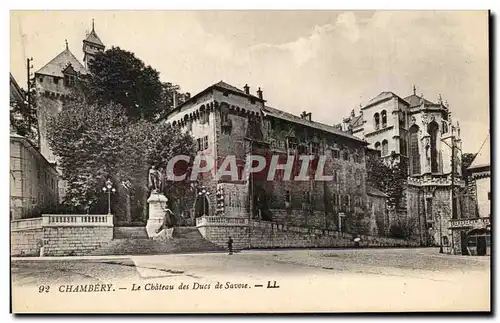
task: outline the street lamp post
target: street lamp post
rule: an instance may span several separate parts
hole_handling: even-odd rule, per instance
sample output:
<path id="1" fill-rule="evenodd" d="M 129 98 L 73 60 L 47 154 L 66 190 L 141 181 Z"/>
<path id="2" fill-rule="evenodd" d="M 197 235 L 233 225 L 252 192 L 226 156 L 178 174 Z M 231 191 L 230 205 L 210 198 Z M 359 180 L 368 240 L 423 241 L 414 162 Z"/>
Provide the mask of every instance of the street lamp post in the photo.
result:
<path id="1" fill-rule="evenodd" d="M 346 216 L 345 215 L 343 212 L 339 212 L 338 215 L 338 222 L 339 222 L 338 224 L 339 232 L 342 232 L 342 218 Z"/>
<path id="2" fill-rule="evenodd" d="M 113 186 L 113 184 L 110 179 L 107 179 L 104 187 L 102 188 L 103 192 L 107 193 L 108 195 L 108 215 L 111 214 L 111 193 L 115 193 L 116 191 L 116 190 Z"/>
<path id="3" fill-rule="evenodd" d="M 443 245 L 442 228 L 442 213 L 440 210 L 438 213 L 439 217 L 440 229 L 440 246 L 439 253 L 443 253 Z"/>
<path id="4" fill-rule="evenodd" d="M 206 215 L 205 212 L 205 205 L 206 197 L 211 194 L 210 193 L 206 188 L 205 186 L 201 186 L 199 189 L 198 194 L 198 196 L 203 198 L 202 201 L 202 210 L 203 216 Z"/>

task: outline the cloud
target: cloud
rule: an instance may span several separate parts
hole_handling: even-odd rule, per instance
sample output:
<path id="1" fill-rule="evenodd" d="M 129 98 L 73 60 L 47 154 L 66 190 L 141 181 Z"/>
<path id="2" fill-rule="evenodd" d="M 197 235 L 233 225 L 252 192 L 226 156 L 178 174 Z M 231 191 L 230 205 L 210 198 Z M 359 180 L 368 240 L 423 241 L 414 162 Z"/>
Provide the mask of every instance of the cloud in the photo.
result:
<path id="1" fill-rule="evenodd" d="M 203 12 L 104 12 L 68 12 L 50 15 L 44 12 L 26 14 L 18 13 L 25 38 L 25 46 L 19 46 L 20 39 L 14 40 L 10 50 L 18 50 L 11 56 L 18 59 L 11 62 L 13 74 L 24 84 L 24 53 L 36 53 L 35 62 L 37 69 L 64 48 L 64 39 L 68 38 L 72 50 L 80 58 L 81 39 L 92 18 L 96 18 L 98 34 L 107 45 L 114 44 L 134 52 L 137 56 L 161 72 L 161 79 L 179 84 L 183 90 L 194 93 L 222 79 L 240 88 L 247 82 L 254 92 L 259 85 L 264 91 L 264 95 L 270 105 L 294 113 L 299 113 L 304 110 L 313 111 L 313 119 L 330 124 L 337 123 L 353 109 L 383 91 L 392 91 L 402 96 L 410 95 L 413 85 L 429 99 L 434 101 L 440 93 L 449 102 L 455 119 L 460 120 L 464 135 L 469 126 L 488 123 L 488 37 L 487 12 L 378 11 L 363 20 L 354 12 L 332 13 L 330 18 L 315 25 L 312 13 L 308 17 L 309 24 L 301 23 L 301 29 L 295 27 L 291 38 L 286 25 L 292 25 L 299 16 L 273 21 L 273 13 L 265 13 L 266 28 L 272 29 L 273 37 L 259 37 L 255 30 L 256 19 L 238 19 L 237 12 L 232 20 L 223 15 L 210 16 L 211 28 L 205 28 L 200 16 Z M 239 34 L 226 31 L 232 29 L 244 32 L 247 38 L 255 38 L 252 43 L 237 41 Z M 473 151 L 477 143 L 464 137 L 464 150 Z M 12 33 L 19 38 L 19 33 L 12 29 Z M 271 38 L 283 41 L 264 41 Z"/>

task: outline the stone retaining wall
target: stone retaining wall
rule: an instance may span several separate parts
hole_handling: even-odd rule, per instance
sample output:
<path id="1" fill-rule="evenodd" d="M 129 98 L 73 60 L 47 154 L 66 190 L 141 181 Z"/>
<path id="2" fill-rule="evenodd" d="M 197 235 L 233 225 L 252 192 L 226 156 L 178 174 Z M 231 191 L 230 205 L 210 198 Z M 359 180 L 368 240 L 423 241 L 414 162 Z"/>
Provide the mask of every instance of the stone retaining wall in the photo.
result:
<path id="1" fill-rule="evenodd" d="M 349 233 L 311 228 L 292 226 L 288 226 L 271 222 L 258 221 L 241 218 L 211 217 L 204 217 L 197 220 L 197 226 L 204 238 L 219 246 L 227 247 L 227 240 L 230 235 L 234 241 L 234 249 L 261 248 L 320 248 L 343 247 L 353 247 L 355 244 L 354 240 L 355 236 Z M 419 242 L 375 236 L 355 235 L 362 240 L 358 243 L 362 247 L 415 247 L 419 246 Z"/>
<path id="2" fill-rule="evenodd" d="M 113 239 L 113 215 L 44 215 L 39 218 L 28 219 L 11 221 L 11 256 L 37 256 L 41 255 L 54 256 L 83 255 L 97 248 Z M 43 246 L 43 252 L 40 251 Z"/>

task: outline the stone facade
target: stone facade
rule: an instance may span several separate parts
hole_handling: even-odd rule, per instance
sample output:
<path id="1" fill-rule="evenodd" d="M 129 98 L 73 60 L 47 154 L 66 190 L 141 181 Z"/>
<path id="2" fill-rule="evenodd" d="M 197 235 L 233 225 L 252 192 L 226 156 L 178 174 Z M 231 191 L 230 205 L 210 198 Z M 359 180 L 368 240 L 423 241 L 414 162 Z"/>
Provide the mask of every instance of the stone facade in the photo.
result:
<path id="1" fill-rule="evenodd" d="M 104 50 L 104 46 L 95 32 L 93 27 L 92 32 L 87 35 L 83 42 L 83 49 L 85 66 L 80 62 L 70 50 L 66 43 L 66 48 L 45 65 L 36 72 L 34 77 L 36 92 L 36 101 L 39 137 L 40 152 L 49 162 L 54 163 L 58 161 L 52 150 L 49 144 L 47 134 L 47 121 L 61 111 L 64 101 L 71 99 L 72 89 L 76 79 L 82 75 L 87 74 L 86 66 L 96 52 Z M 59 198 L 63 200 L 66 189 L 66 184 L 61 178 L 58 185 L 59 193 Z M 59 174 L 62 171 L 58 169 Z"/>
<path id="2" fill-rule="evenodd" d="M 450 219 L 462 217 L 460 196 L 459 192 L 464 189 L 465 184 L 461 177 L 461 149 L 460 128 L 458 123 L 453 123 L 448 104 L 443 102 L 440 96 L 437 104 L 415 94 L 415 87 L 412 95 L 402 98 L 391 92 L 382 92 L 361 108 L 361 114 L 357 115 L 353 112 L 350 117 L 345 119 L 342 127 L 355 135 L 368 141 L 369 147 L 381 151 L 381 157 L 389 164 L 402 162 L 403 158 L 408 167 L 408 184 L 400 208 L 406 208 L 408 218 L 403 220 L 404 226 L 413 228 L 413 234 L 425 245 L 439 245 Z"/>
<path id="3" fill-rule="evenodd" d="M 278 223 L 321 228 L 339 229 L 339 218 L 344 222 L 341 226 L 343 231 L 362 232 L 358 220 L 366 214 L 367 198 L 366 189 L 365 142 L 334 127 L 311 121 L 311 114 L 304 113 L 301 117 L 292 115 L 266 105 L 261 90 L 257 91 L 257 96 L 251 95 L 247 86 L 244 92 L 221 81 L 211 86 L 188 100 L 172 111 L 167 117 L 166 121 L 181 131 L 187 131 L 198 141 L 199 154 L 211 156 L 216 161 L 212 173 L 198 178 L 199 183 L 212 194 L 205 196 L 200 196 L 195 199 L 207 199 L 208 213 L 198 207 L 205 204 L 194 201 L 193 213 L 197 217 L 204 215 L 236 216 L 244 218 L 257 218 Z M 255 174 L 246 179 L 242 175 L 244 171 L 245 160 L 248 155 L 257 155 L 265 157 L 268 162 L 273 155 L 279 156 L 279 164 L 284 164 L 293 157 L 297 162 L 300 156 L 309 155 L 317 164 L 319 156 L 325 156 L 324 176 L 333 176 L 333 180 L 323 181 L 315 180 L 315 170 L 309 169 L 307 174 L 310 179 L 302 181 L 286 180 L 281 170 L 271 181 L 266 178 L 267 173 Z M 216 181 L 214 174 L 220 168 L 227 156 L 234 156 L 237 164 L 238 180 L 225 176 Z M 291 178 L 299 174 L 301 164 L 295 163 Z M 345 216 L 339 217 L 339 212 Z"/>
<path id="4" fill-rule="evenodd" d="M 38 216 L 43 212 L 54 210 L 57 205 L 58 199 L 58 174 L 54 166 L 48 162 L 32 144 L 26 138 L 11 133 L 10 138 L 10 214 L 11 220 L 23 219 Z"/>
<path id="5" fill-rule="evenodd" d="M 451 220 L 448 224 L 453 235 L 452 243 L 452 249 L 455 254 L 471 255 L 491 255 L 491 182 L 490 184 L 491 175 L 490 138 L 488 134 L 472 163 L 466 171 L 470 173 L 469 186 L 465 196 L 471 194 L 475 194 L 475 199 L 472 200 L 475 204 L 473 210 L 460 218 Z M 467 209 L 473 209 L 469 205 Z"/>

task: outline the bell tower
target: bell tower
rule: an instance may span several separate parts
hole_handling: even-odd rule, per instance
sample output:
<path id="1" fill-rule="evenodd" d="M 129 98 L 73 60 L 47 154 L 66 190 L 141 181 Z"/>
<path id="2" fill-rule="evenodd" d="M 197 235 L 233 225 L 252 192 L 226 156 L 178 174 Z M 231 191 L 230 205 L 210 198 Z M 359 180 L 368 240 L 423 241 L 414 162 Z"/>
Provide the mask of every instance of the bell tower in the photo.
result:
<path id="1" fill-rule="evenodd" d="M 101 52 L 104 51 L 105 47 L 101 40 L 100 39 L 97 35 L 95 31 L 94 24 L 94 19 L 92 19 L 92 28 L 91 32 L 87 34 L 86 38 L 83 41 L 83 48 L 84 56 L 83 60 L 85 65 L 85 68 L 88 69 L 88 66 L 89 62 L 94 56 L 97 52 Z"/>

